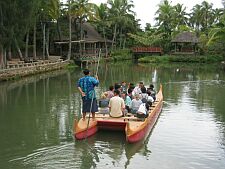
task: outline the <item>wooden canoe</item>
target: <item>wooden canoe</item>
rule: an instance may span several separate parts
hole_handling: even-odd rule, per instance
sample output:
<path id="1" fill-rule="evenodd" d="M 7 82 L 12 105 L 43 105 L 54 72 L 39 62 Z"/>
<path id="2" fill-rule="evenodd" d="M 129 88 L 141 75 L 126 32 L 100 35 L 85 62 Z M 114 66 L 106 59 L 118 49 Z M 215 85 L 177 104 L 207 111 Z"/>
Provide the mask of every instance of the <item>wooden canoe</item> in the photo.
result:
<path id="1" fill-rule="evenodd" d="M 116 118 L 111 117 L 107 114 L 96 113 L 96 115 L 95 119 L 90 118 L 89 120 L 88 115 L 85 120 L 81 119 L 77 122 L 76 120 L 74 123 L 74 135 L 76 139 L 81 140 L 79 139 L 84 139 L 93 135 L 99 130 L 103 129 L 106 130 L 112 130 L 125 131 L 126 136 L 126 140 L 130 143 L 134 143 L 144 139 L 149 133 L 153 127 L 157 120 L 161 111 L 163 103 L 162 85 L 160 85 L 160 89 L 156 97 L 157 99 L 153 104 L 149 111 L 149 116 L 143 120 L 138 119 L 138 118 L 133 116 Z"/>

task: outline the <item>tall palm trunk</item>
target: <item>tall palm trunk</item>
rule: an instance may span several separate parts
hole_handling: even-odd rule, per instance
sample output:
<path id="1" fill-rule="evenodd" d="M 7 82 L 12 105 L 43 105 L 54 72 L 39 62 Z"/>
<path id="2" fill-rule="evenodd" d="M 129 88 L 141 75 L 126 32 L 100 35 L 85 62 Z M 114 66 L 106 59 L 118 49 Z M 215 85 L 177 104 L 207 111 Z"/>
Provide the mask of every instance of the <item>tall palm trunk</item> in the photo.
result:
<path id="1" fill-rule="evenodd" d="M 46 42 L 46 56 L 47 54 L 46 59 L 50 58 L 49 57 L 49 26 L 47 29 L 47 33 L 46 37 L 47 35 Z"/>
<path id="2" fill-rule="evenodd" d="M 72 41 L 71 43 L 72 35 L 72 27 L 71 29 L 72 24 L 71 21 L 72 23 L 71 10 L 71 1 L 69 0 L 69 46 L 67 60 L 70 60 L 71 59 L 71 55 Z"/>
<path id="3" fill-rule="evenodd" d="M 117 28 L 117 24 L 115 24 L 114 29 L 114 31 L 112 43 L 112 50 L 114 46 L 114 42 L 116 45 L 116 38 Z"/>
<path id="4" fill-rule="evenodd" d="M 122 28 L 121 26 L 120 33 L 120 50 L 122 47 Z"/>
<path id="5" fill-rule="evenodd" d="M 62 40 L 61 31 L 60 30 L 59 19 L 57 19 L 57 30 L 58 36 L 60 43 Z M 60 44 L 60 56 L 62 56 L 62 46 Z"/>
<path id="6" fill-rule="evenodd" d="M 123 45 L 123 49 L 125 49 L 126 43 L 126 36 L 124 39 Z"/>
<path id="7" fill-rule="evenodd" d="M 23 55 L 21 51 L 16 38 L 14 38 L 15 45 L 18 53 L 19 55 L 20 60 L 23 60 Z"/>
<path id="8" fill-rule="evenodd" d="M 4 63 L 3 60 L 4 54 L 4 50 L 2 45 L 0 45 L 0 69 L 3 69 L 4 68 L 4 64 L 3 66 Z"/>
<path id="9" fill-rule="evenodd" d="M 29 48 L 28 50 L 29 40 L 29 28 L 26 35 L 26 39 L 25 50 L 25 60 L 29 59 L 28 58 L 28 52 Z"/>
<path id="10" fill-rule="evenodd" d="M 105 28 L 103 26 L 103 35 L 105 46 L 105 56 L 108 57 L 108 49 L 106 39 L 105 32 Z"/>
<path id="11" fill-rule="evenodd" d="M 42 56 L 44 60 L 45 58 L 45 50 L 46 44 L 45 46 L 46 41 L 46 37 L 45 32 L 46 34 L 45 28 L 46 30 L 46 25 L 47 24 L 43 23 L 43 28 L 42 26 L 43 32 L 43 50 L 42 54 L 44 56 Z"/>
<path id="12" fill-rule="evenodd" d="M 12 60 L 12 53 L 11 44 L 8 49 L 8 60 Z"/>
<path id="13" fill-rule="evenodd" d="M 33 60 L 37 61 L 35 60 L 37 60 L 36 49 L 36 20 L 33 28 Z"/>

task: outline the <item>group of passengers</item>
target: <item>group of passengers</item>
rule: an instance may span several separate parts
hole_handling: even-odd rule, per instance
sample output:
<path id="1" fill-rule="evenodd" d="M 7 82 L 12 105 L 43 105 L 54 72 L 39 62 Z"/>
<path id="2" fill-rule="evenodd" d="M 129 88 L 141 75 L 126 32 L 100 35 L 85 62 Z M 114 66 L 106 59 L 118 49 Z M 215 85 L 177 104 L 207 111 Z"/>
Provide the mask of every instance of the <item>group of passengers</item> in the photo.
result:
<path id="1" fill-rule="evenodd" d="M 132 83 L 129 83 L 127 86 L 125 81 L 120 84 L 116 82 L 114 86 L 110 86 L 108 91 L 104 92 L 101 96 L 100 100 L 99 101 L 99 113 L 109 113 L 111 117 L 120 117 L 124 116 L 128 113 L 132 113 L 133 114 L 139 118 L 144 118 L 148 116 L 149 109 L 152 104 L 156 99 L 156 93 L 152 84 L 147 88 L 145 87 L 143 82 L 139 82 L 138 86 L 136 86 Z"/>

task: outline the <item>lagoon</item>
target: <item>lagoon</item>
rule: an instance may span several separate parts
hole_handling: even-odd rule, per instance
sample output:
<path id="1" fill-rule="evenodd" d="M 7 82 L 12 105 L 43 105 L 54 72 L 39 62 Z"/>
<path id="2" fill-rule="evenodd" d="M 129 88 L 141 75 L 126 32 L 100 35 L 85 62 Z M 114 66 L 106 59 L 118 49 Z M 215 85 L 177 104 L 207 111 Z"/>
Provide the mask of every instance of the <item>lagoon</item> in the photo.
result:
<path id="1" fill-rule="evenodd" d="M 147 86 L 152 82 L 157 90 L 160 84 L 163 84 L 164 103 L 162 112 L 152 132 L 145 141 L 135 144 L 128 144 L 123 133 L 113 132 L 100 132 L 85 141 L 78 141 L 73 138 L 72 132 L 74 119 L 80 117 L 81 107 L 81 99 L 76 87 L 76 82 L 83 75 L 79 67 L 71 71 L 63 70 L 28 77 L 15 81 L 4 82 L 0 83 L 0 130 L 1 134 L 0 145 L 0 164 L 1 168 L 27 169 L 36 168 L 85 168 L 98 168 L 102 169 L 109 168 L 157 168 L 164 169 L 179 168 L 220 169 L 224 168 L 225 157 L 225 71 L 217 64 L 213 65 L 199 64 L 135 64 L 131 62 L 123 62 L 119 63 L 101 63 L 99 70 L 100 86 L 96 89 L 98 98 L 112 83 L 123 81 L 137 83 L 142 80 Z M 89 68 L 94 74 L 95 70 L 95 65 L 90 65 Z"/>

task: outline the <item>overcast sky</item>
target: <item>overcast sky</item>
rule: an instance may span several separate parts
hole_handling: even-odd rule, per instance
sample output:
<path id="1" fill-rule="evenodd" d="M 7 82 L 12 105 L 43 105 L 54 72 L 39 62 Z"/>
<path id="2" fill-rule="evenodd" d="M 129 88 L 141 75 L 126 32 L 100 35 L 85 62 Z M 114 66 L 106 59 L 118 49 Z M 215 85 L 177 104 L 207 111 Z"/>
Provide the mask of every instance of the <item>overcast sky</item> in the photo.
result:
<path id="1" fill-rule="evenodd" d="M 144 28 L 146 23 L 152 23 L 150 24 L 154 25 L 154 16 L 157 9 L 157 6 L 160 2 L 160 0 L 133 0 L 135 6 L 134 10 L 136 13 L 136 17 L 141 20 L 140 24 L 142 25 L 142 28 Z M 174 5 L 178 3 L 183 4 L 187 7 L 187 12 L 189 12 L 192 7 L 197 4 L 200 4 L 204 1 L 202 0 L 170 0 L 173 6 Z M 221 8 L 223 7 L 221 1 L 223 0 L 205 0 L 209 2 L 209 3 L 213 3 L 213 8 Z M 106 1 L 108 0 L 90 0 L 90 2 L 93 2 L 97 4 L 104 3 L 108 2 Z"/>

